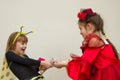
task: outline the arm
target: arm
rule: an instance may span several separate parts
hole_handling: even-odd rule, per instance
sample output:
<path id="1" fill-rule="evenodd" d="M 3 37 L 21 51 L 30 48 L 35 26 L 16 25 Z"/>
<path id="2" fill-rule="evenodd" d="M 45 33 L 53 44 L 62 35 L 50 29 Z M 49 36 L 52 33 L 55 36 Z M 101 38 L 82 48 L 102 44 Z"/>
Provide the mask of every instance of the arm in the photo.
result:
<path id="1" fill-rule="evenodd" d="M 46 69 L 45 70 L 53 66 L 52 65 L 50 62 L 51 61 L 45 61 L 45 59 L 41 57 L 40 56 L 38 60 L 41 61 L 41 67 L 40 65 L 39 70 L 40 70 L 44 69 L 42 70 Z"/>
<path id="2" fill-rule="evenodd" d="M 53 60 L 52 63 L 53 66 L 57 68 L 67 67 L 68 61 L 61 61 Z"/>
<path id="3" fill-rule="evenodd" d="M 85 60 L 86 60 L 91 63 L 94 62 L 94 61 L 99 54 L 102 50 L 105 44 L 104 43 L 101 38 L 97 37 L 92 37 L 89 41 L 88 46 L 84 52 L 82 56 L 82 59 Z"/>
<path id="4" fill-rule="evenodd" d="M 22 64 L 32 66 L 40 66 L 41 62 L 42 61 L 32 59 L 27 57 L 22 57 L 18 55 L 11 51 L 10 51 L 6 53 L 6 56 L 7 60 L 11 61 Z"/>

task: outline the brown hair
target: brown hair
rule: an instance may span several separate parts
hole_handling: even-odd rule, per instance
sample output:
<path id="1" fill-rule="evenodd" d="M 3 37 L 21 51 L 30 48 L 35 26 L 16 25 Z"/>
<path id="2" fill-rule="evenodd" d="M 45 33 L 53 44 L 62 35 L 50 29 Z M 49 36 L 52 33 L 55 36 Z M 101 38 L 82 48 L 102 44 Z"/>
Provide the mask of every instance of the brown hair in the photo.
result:
<path id="1" fill-rule="evenodd" d="M 28 41 L 28 39 L 26 35 L 22 34 L 19 35 L 16 40 L 14 44 L 13 45 L 13 40 L 14 40 L 16 36 L 19 32 L 15 32 L 11 33 L 11 34 L 8 39 L 6 47 L 6 52 L 12 50 L 14 50 L 16 45 L 17 40 L 18 41 L 21 41 L 27 43 Z"/>
<path id="2" fill-rule="evenodd" d="M 98 31 L 101 32 L 105 37 L 104 27 L 103 29 L 104 24 L 103 20 L 100 15 L 96 13 L 95 15 L 90 16 L 86 16 L 86 19 L 85 20 L 81 20 L 80 17 L 78 22 L 80 23 L 84 23 L 86 25 L 88 23 L 90 23 L 94 25 L 95 27 L 95 28 L 94 32 Z M 116 57 L 118 60 L 118 54 L 117 50 L 110 40 L 108 39 L 105 40 L 109 41 L 107 42 L 111 44 Z M 84 11 L 84 10 L 83 9 L 83 11 Z M 82 13 L 82 12 L 81 11 L 81 13 Z"/>

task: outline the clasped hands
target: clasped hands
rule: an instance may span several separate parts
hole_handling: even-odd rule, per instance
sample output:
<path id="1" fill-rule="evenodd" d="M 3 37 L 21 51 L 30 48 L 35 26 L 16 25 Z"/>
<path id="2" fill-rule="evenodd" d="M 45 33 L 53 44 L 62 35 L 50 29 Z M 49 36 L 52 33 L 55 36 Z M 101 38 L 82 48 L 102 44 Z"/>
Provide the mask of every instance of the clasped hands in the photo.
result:
<path id="1" fill-rule="evenodd" d="M 52 59 L 50 61 L 46 61 L 45 59 L 45 61 L 41 61 L 41 64 L 39 68 L 40 72 L 43 73 L 48 69 L 52 67 L 60 68 L 68 66 L 67 65 L 67 61 L 60 61 Z"/>
<path id="2" fill-rule="evenodd" d="M 70 60 L 67 60 L 59 61 L 52 58 L 50 61 L 46 61 L 46 60 L 42 58 L 41 60 L 41 64 L 39 68 L 41 70 L 39 71 L 43 71 L 40 73 L 43 73 L 48 69 L 52 67 L 60 68 L 65 67 L 66 67 L 69 61 Z M 78 56 L 79 58 L 79 56 L 74 54 L 70 54 L 71 58 L 75 60 Z"/>

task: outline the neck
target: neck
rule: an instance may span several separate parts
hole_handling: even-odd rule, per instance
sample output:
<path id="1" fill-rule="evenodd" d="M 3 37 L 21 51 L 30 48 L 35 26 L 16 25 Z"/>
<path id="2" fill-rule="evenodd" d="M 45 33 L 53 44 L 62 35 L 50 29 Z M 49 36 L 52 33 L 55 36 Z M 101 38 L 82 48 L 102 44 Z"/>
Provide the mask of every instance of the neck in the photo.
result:
<path id="1" fill-rule="evenodd" d="M 19 56 L 24 57 L 24 55 L 22 55 L 16 51 L 14 50 L 12 50 L 15 54 Z"/>
<path id="2" fill-rule="evenodd" d="M 92 32 L 88 34 L 95 34 L 99 36 L 101 36 L 100 32 Z"/>

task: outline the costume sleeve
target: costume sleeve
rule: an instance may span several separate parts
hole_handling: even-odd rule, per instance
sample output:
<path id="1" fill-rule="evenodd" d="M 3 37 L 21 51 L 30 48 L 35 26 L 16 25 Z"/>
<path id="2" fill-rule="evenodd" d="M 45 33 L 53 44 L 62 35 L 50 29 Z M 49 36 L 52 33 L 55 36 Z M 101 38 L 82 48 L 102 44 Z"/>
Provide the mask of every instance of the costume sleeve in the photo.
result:
<path id="1" fill-rule="evenodd" d="M 67 66 L 67 70 L 68 76 L 72 78 L 74 80 L 85 80 L 89 79 L 89 78 L 91 74 L 89 73 L 91 73 L 91 69 L 93 65 L 93 63 L 97 56 L 101 50 L 100 48 L 89 48 L 87 49 L 86 49 L 82 56 L 75 60 L 71 60 L 68 64 Z"/>
<path id="2" fill-rule="evenodd" d="M 16 54 L 11 51 L 10 51 L 6 53 L 6 56 L 7 60 L 11 61 L 22 64 L 32 66 L 40 66 L 40 61 L 39 60 L 35 60 L 27 57 L 22 57 Z"/>
<path id="3" fill-rule="evenodd" d="M 82 60 L 78 59 L 79 60 L 73 60 L 68 63 L 67 70 L 68 75 L 71 79 L 76 80 L 88 80 L 89 79 L 91 66 L 87 61 Z"/>
<path id="4" fill-rule="evenodd" d="M 92 64 L 93 63 L 97 56 L 102 50 L 101 48 L 87 48 L 84 52 L 81 58 L 83 60 L 87 61 Z"/>
<path id="5" fill-rule="evenodd" d="M 96 66 L 94 66 L 94 62 L 98 56 L 99 54 L 102 50 L 102 48 L 100 47 L 104 46 L 104 43 L 100 37 L 96 35 L 92 34 L 88 35 L 85 39 L 84 42 L 86 42 L 86 43 L 82 45 L 82 49 L 84 49 L 83 51 L 83 55 L 77 59 L 76 60 L 72 60 L 68 63 L 67 68 L 67 72 L 69 77 L 70 77 L 74 80 L 88 80 L 91 74 L 93 74 L 96 72 L 93 70 L 96 70 Z"/>

